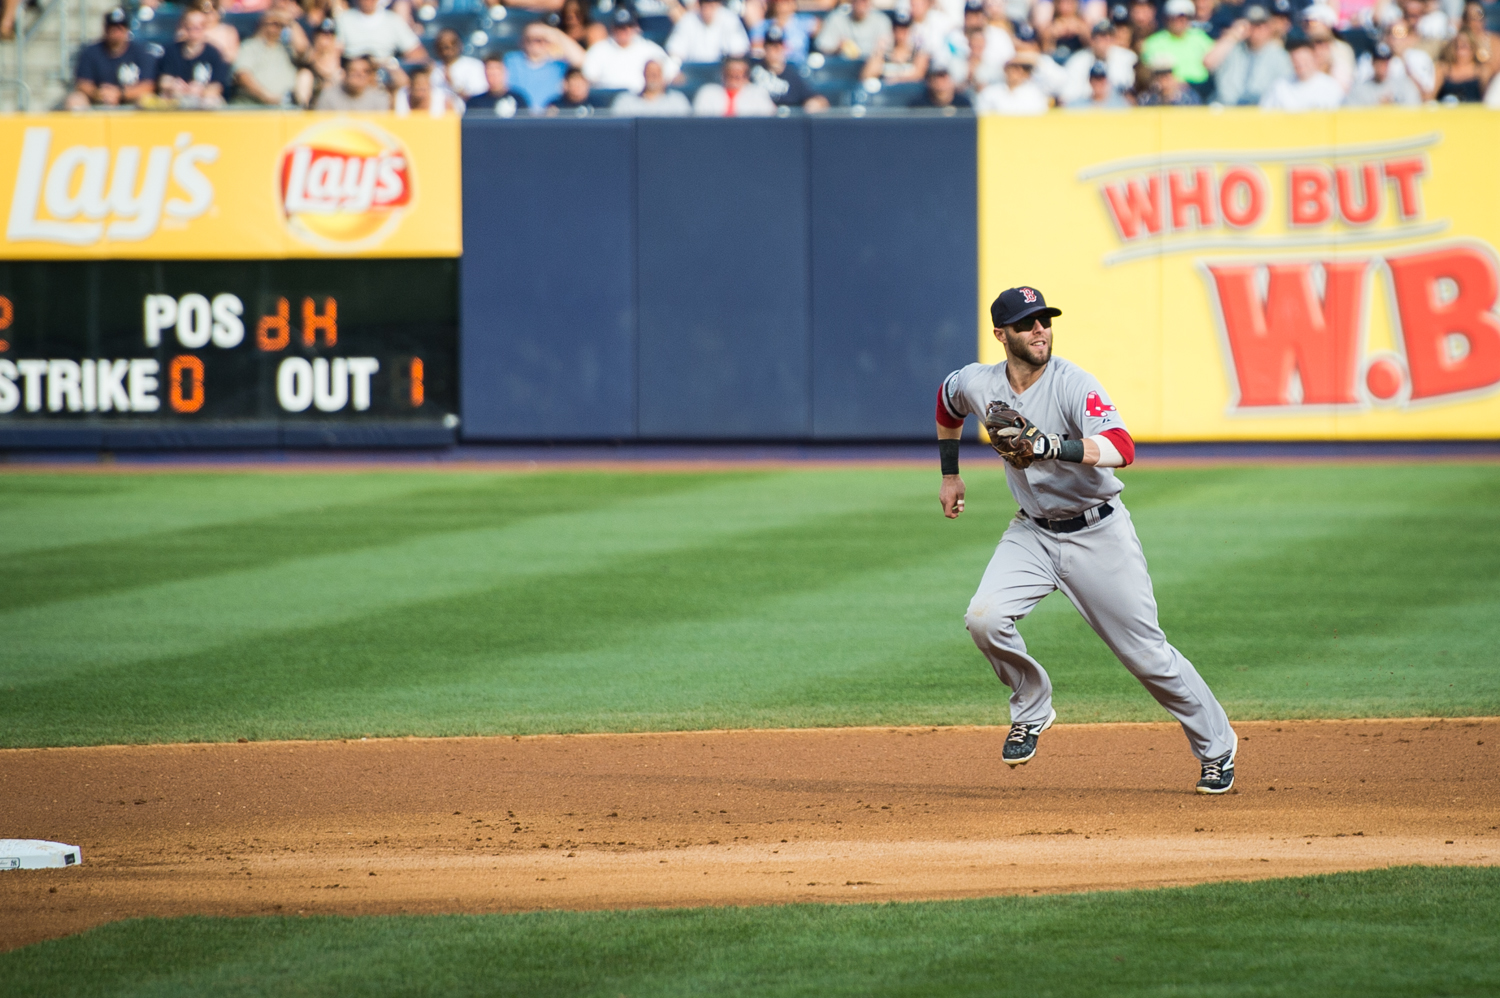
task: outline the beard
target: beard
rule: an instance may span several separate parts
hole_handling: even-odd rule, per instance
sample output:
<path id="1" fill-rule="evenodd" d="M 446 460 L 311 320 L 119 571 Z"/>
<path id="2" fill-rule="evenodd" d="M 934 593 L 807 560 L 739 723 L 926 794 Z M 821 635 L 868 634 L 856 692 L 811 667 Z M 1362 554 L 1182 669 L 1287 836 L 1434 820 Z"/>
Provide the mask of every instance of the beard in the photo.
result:
<path id="1" fill-rule="evenodd" d="M 1027 341 L 1029 336 L 1025 338 L 1019 337 L 1012 338 L 1007 336 L 1007 344 L 1011 355 L 1033 366 L 1040 367 L 1046 364 L 1050 359 L 1051 344 L 1047 343 L 1035 350 Z"/>

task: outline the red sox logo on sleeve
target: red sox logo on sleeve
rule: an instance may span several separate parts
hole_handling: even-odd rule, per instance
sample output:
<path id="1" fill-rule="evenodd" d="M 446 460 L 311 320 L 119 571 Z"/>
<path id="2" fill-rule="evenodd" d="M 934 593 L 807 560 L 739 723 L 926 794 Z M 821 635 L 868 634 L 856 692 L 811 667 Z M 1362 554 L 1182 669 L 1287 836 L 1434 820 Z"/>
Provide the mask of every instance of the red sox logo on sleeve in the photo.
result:
<path id="1" fill-rule="evenodd" d="M 1097 391 L 1090 391 L 1086 397 L 1085 411 L 1089 417 L 1103 417 L 1107 412 L 1116 412 L 1116 406 L 1105 402 Z"/>
<path id="2" fill-rule="evenodd" d="M 1019 290 L 1025 302 L 1028 304 L 1036 303 L 1037 299 L 1037 295 L 1035 291 L 1028 287 L 1021 287 Z"/>

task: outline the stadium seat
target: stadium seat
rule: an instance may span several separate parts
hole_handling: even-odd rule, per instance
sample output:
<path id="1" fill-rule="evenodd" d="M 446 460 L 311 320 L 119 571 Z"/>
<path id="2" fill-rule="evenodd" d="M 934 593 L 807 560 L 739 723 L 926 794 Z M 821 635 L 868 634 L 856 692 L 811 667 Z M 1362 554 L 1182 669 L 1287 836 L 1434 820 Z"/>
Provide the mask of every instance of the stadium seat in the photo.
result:
<path id="1" fill-rule="evenodd" d="M 640 29 L 643 36 L 656 44 L 664 46 L 673 28 L 673 23 L 669 17 L 664 15 L 640 17 Z"/>
<path id="2" fill-rule="evenodd" d="M 1482 5 L 1486 15 L 1485 26 L 1487 31 L 1496 33 L 1500 33 L 1500 0 Z"/>
<path id="3" fill-rule="evenodd" d="M 864 61 L 839 58 L 826 58 L 818 68 L 803 67 L 802 72 L 809 85 L 815 90 L 822 92 L 826 89 L 850 89 L 857 85 L 864 65 Z"/>
<path id="4" fill-rule="evenodd" d="M 145 43 L 169 44 L 173 41 L 183 10 L 180 5 L 169 3 L 156 8 L 143 7 L 137 10 L 133 19 L 132 29 L 135 39 Z"/>
<path id="5" fill-rule="evenodd" d="M 538 12 L 517 8 L 507 8 L 502 7 L 498 9 L 506 12 L 502 19 L 489 18 L 487 30 L 492 40 L 498 42 L 513 41 L 515 46 L 519 45 L 520 36 L 527 25 L 541 19 L 542 15 Z"/>
<path id="6" fill-rule="evenodd" d="M 918 82 L 886 84 L 876 93 L 870 94 L 862 89 L 856 92 L 856 100 L 862 95 L 864 99 L 859 102 L 873 108 L 904 108 L 924 93 L 926 83 Z"/>
<path id="7" fill-rule="evenodd" d="M 720 81 L 722 74 L 720 63 L 689 63 L 685 64 L 680 68 L 685 79 L 674 87 L 686 93 L 690 101 L 694 98 L 698 89 L 706 83 Z"/>
<path id="8" fill-rule="evenodd" d="M 591 91 L 589 98 L 589 104 L 596 109 L 609 109 L 617 97 L 627 91 L 620 89 L 596 89 Z"/>
<path id="9" fill-rule="evenodd" d="M 235 28 L 242 40 L 247 39 L 257 31 L 262 16 L 262 12 L 251 12 L 247 13 L 227 13 L 222 16 L 223 22 Z"/>

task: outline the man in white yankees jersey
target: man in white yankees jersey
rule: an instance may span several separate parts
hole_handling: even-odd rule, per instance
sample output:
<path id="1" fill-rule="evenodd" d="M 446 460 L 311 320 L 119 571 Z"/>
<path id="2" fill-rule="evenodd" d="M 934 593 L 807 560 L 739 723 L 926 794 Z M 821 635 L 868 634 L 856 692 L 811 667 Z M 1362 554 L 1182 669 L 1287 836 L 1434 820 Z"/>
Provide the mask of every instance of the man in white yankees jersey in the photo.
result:
<path id="1" fill-rule="evenodd" d="M 943 476 L 939 499 L 946 517 L 955 518 L 963 511 L 965 487 L 958 473 L 958 442 L 966 415 L 984 416 L 993 402 L 1005 403 L 1041 432 L 1032 436 L 1034 460 L 1027 462 L 1006 454 L 1008 485 L 1020 508 L 1001 539 L 965 615 L 966 627 L 1002 682 L 1010 688 L 1011 729 L 1003 748 L 1003 760 L 1013 767 L 1033 758 L 1039 736 L 1056 720 L 1049 675 L 1029 653 L 1015 625 L 1047 594 L 1060 589 L 1119 659 L 1169 713 L 1178 719 L 1202 768 L 1196 791 L 1216 795 L 1231 789 L 1237 740 L 1227 715 L 1193 665 L 1167 641 L 1161 629 L 1147 565 L 1129 513 L 1118 498 L 1123 486 L 1111 469 L 1131 463 L 1135 446 L 1107 393 L 1092 375 L 1052 353 L 1052 319 L 1060 314 L 1035 288 L 1019 287 L 1004 291 L 990 307 L 995 337 L 1003 345 L 1007 360 L 996 365 L 972 364 L 947 376 L 938 394 L 936 417 Z"/>

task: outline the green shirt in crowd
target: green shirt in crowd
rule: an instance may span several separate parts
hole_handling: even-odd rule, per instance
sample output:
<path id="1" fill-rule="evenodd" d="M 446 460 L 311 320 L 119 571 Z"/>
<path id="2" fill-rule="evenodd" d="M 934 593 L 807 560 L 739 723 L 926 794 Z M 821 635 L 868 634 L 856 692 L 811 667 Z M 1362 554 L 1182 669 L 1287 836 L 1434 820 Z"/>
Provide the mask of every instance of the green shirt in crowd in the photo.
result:
<path id="1" fill-rule="evenodd" d="M 1210 75 L 1203 61 L 1204 57 L 1213 47 L 1214 41 L 1201 29 L 1190 27 L 1180 38 L 1165 30 L 1161 30 L 1148 37 L 1142 45 L 1141 61 L 1149 66 L 1159 57 L 1164 56 L 1172 62 L 1174 74 L 1187 83 L 1203 83 Z"/>

